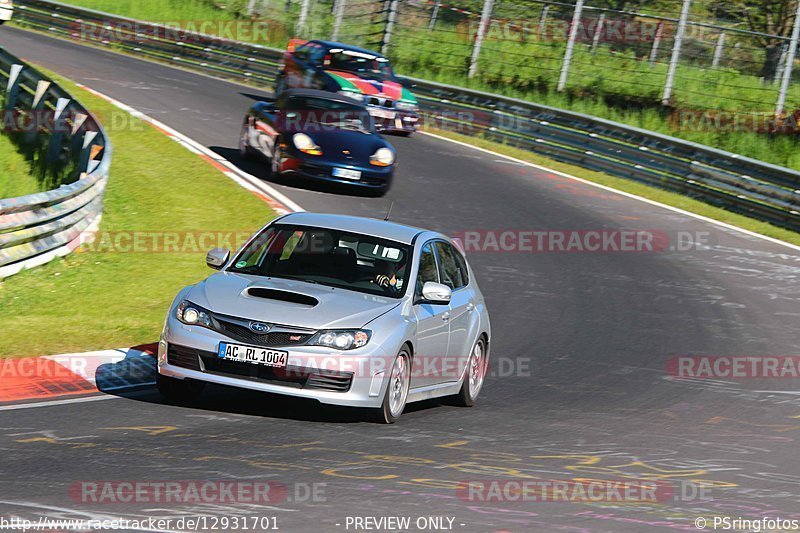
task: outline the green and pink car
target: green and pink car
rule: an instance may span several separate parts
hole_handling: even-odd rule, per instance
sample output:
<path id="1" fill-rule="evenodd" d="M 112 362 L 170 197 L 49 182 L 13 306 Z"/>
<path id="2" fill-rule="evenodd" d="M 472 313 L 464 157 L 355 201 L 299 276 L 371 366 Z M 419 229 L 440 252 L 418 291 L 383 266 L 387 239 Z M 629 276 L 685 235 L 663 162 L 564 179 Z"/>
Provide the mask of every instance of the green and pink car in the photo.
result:
<path id="1" fill-rule="evenodd" d="M 318 40 L 309 41 L 292 39 L 284 55 L 284 62 L 276 81 L 276 95 L 288 89 L 304 88 L 321 90 L 338 93 L 365 105 L 373 119 L 378 131 L 408 135 L 416 131 L 419 120 L 419 107 L 415 96 L 398 81 L 387 58 L 375 52 L 341 43 Z"/>

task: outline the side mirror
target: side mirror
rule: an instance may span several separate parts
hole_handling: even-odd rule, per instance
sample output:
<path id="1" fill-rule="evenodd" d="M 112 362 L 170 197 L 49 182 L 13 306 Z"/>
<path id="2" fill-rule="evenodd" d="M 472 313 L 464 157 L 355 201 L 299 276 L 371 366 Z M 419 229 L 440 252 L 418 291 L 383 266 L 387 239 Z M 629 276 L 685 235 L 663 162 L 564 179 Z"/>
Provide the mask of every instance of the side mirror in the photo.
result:
<path id="1" fill-rule="evenodd" d="M 423 286 L 422 295 L 424 302 L 427 303 L 441 305 L 445 305 L 450 303 L 452 295 L 452 291 L 448 286 L 434 282 L 426 282 Z"/>
<path id="2" fill-rule="evenodd" d="M 206 258 L 206 262 L 207 266 L 215 270 L 219 270 L 227 263 L 230 256 L 230 252 L 228 249 L 220 248 L 214 248 L 208 252 Z"/>

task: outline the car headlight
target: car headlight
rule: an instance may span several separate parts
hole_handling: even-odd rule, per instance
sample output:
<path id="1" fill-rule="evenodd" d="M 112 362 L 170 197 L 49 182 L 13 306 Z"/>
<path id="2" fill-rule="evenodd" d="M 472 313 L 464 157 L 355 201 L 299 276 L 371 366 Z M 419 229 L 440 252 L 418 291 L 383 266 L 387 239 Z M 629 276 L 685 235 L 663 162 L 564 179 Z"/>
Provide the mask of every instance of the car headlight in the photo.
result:
<path id="1" fill-rule="evenodd" d="M 176 310 L 176 316 L 179 321 L 188 325 L 194 325 L 214 329 L 214 326 L 209 312 L 201 307 L 194 304 L 187 300 L 183 300 L 178 306 Z"/>
<path id="2" fill-rule="evenodd" d="M 418 103 L 399 101 L 395 103 L 398 110 L 410 112 L 417 112 L 419 109 Z"/>
<path id="3" fill-rule="evenodd" d="M 294 144 L 297 149 L 304 153 L 317 156 L 322 154 L 320 147 L 315 144 L 311 137 L 304 133 L 295 133 L 292 138 Z"/>
<path id="4" fill-rule="evenodd" d="M 379 149 L 371 156 L 370 161 L 372 165 L 381 166 L 389 166 L 393 164 L 395 159 L 394 152 L 388 148 L 384 147 Z"/>
<path id="5" fill-rule="evenodd" d="M 359 101 L 359 102 L 363 100 L 363 94 L 360 92 L 341 90 L 336 93 L 338 94 Z"/>
<path id="6" fill-rule="evenodd" d="M 347 350 L 359 348 L 365 346 L 369 341 L 371 337 L 371 331 L 365 330 L 330 330 L 326 331 L 322 331 L 317 334 L 309 341 L 309 345 L 325 346 L 341 350 Z"/>

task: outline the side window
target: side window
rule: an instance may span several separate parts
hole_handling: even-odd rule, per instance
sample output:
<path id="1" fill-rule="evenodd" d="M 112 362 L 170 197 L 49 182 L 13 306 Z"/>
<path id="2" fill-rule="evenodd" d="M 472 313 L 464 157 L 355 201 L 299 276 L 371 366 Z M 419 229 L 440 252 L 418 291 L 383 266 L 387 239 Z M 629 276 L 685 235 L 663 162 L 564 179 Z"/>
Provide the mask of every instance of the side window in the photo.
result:
<path id="1" fill-rule="evenodd" d="M 443 242 L 437 242 L 436 246 L 441 264 L 442 283 L 454 290 L 466 286 L 468 282 L 466 274 L 466 264 L 462 266 L 463 258 L 458 257 L 460 255 L 450 244 Z"/>
<path id="2" fill-rule="evenodd" d="M 424 283 L 431 281 L 439 283 L 439 275 L 433 250 L 432 244 L 428 242 L 421 250 L 419 271 L 416 285 L 415 294 L 417 298 L 422 296 L 422 290 Z"/>
<path id="3" fill-rule="evenodd" d="M 314 66 L 318 66 L 322 65 L 323 60 L 327 52 L 325 48 L 316 45 L 311 49 L 308 60 L 310 64 Z"/>

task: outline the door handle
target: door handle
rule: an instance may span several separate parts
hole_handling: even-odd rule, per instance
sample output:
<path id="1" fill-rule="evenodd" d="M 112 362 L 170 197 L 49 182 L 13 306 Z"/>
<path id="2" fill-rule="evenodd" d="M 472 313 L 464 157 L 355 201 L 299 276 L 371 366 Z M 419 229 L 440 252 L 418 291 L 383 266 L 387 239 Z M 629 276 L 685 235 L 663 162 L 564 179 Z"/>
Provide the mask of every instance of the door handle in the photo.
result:
<path id="1" fill-rule="evenodd" d="M 449 321 L 450 317 L 450 313 L 448 312 L 447 312 L 442 315 L 442 320 L 446 322 Z"/>

